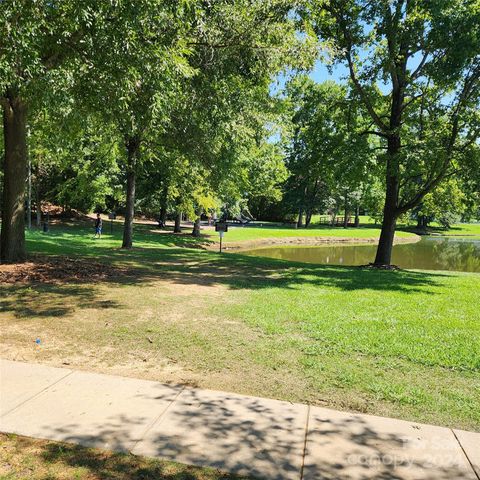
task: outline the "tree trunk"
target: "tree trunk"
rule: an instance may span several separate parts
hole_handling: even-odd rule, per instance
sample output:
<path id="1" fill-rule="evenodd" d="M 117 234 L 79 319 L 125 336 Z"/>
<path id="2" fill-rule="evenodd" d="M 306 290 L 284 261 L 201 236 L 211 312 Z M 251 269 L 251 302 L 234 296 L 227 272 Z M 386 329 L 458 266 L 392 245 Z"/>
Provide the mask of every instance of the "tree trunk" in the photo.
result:
<path id="1" fill-rule="evenodd" d="M 388 151 L 386 188 L 385 203 L 383 213 L 383 219 L 381 233 L 374 263 L 377 266 L 390 266 L 398 212 L 399 183 L 397 157 L 400 147 L 400 140 L 398 136 L 388 137 Z"/>
<path id="2" fill-rule="evenodd" d="M 165 227 L 167 215 L 167 209 L 165 205 L 162 205 L 160 211 L 159 219 L 161 224 Z"/>
<path id="3" fill-rule="evenodd" d="M 192 236 L 196 237 L 200 237 L 200 224 L 202 211 L 200 210 L 199 210 L 195 213 L 197 213 L 194 223 L 193 229 L 192 232 Z"/>
<path id="4" fill-rule="evenodd" d="M 338 213 L 336 209 L 331 213 L 331 219 L 330 224 L 331 226 L 335 226 L 337 214 Z"/>
<path id="5" fill-rule="evenodd" d="M 136 164 L 139 151 L 140 141 L 138 137 L 130 137 L 126 142 L 128 156 L 127 161 L 127 175 L 126 198 L 126 206 L 122 248 L 128 249 L 132 248 L 133 240 L 133 227 L 134 211 L 136 182 Z"/>
<path id="6" fill-rule="evenodd" d="M 297 224 L 297 228 L 301 228 L 303 225 L 303 207 L 300 207 L 299 210 Z"/>
<path id="7" fill-rule="evenodd" d="M 417 230 L 422 232 L 426 232 L 428 224 L 428 221 L 427 216 L 423 215 L 418 215 L 417 220 Z"/>
<path id="8" fill-rule="evenodd" d="M 348 226 L 348 197 L 347 193 L 345 193 L 344 212 L 344 228 L 347 228 Z"/>
<path id="9" fill-rule="evenodd" d="M 175 218 L 174 233 L 181 233 L 181 226 L 182 214 L 181 212 L 177 212 L 177 214 Z"/>
<path id="10" fill-rule="evenodd" d="M 395 211 L 390 209 L 384 208 L 384 215 L 380 237 L 375 260 L 374 264 L 377 266 L 386 266 L 390 265 L 391 261 L 396 224 L 397 217 Z"/>
<path id="11" fill-rule="evenodd" d="M 312 215 L 312 211 L 310 210 L 309 209 L 306 213 L 305 218 L 305 228 L 308 228 L 311 222 Z"/>
<path id="12" fill-rule="evenodd" d="M 27 110 L 25 103 L 18 96 L 11 96 L 3 100 L 4 151 L 4 178 L 0 254 L 1 261 L 5 263 L 23 262 L 26 258 L 25 237 L 25 193 L 27 169 L 27 151 L 26 132 Z"/>
<path id="13" fill-rule="evenodd" d="M 162 225 L 165 227 L 167 218 L 167 205 L 168 189 L 168 185 L 164 185 L 162 192 L 161 202 L 160 215 L 159 219 Z"/>
<path id="14" fill-rule="evenodd" d="M 355 211 L 355 227 L 358 228 L 360 223 L 359 207 L 357 204 Z"/>

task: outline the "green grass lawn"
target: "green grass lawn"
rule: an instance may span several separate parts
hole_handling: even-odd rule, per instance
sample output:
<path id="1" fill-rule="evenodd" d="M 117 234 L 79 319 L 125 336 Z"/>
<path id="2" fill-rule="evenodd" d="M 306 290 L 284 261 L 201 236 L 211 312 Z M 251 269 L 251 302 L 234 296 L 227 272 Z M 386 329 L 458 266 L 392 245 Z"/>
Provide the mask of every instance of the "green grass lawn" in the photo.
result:
<path id="1" fill-rule="evenodd" d="M 223 254 L 191 248 L 195 243 L 202 245 L 209 240 L 157 233 L 144 226 L 136 227 L 136 247 L 130 251 L 120 250 L 120 231 L 93 241 L 90 229 L 72 226 L 53 226 L 50 233 L 31 232 L 28 236 L 28 249 L 39 254 L 81 256 L 87 264 L 96 261 L 129 268 L 129 274 L 103 280 L 13 284 L 3 284 L 0 289 L 0 319 L 2 356 L 13 359 L 39 362 L 164 381 L 181 382 L 203 387 L 402 418 L 480 431 L 480 317 L 479 308 L 480 274 L 416 271 L 379 271 L 349 267 L 311 265 L 236 254 Z M 37 336 L 43 341 L 39 347 L 34 341 Z"/>
<path id="2" fill-rule="evenodd" d="M 451 228 L 447 230 L 439 228 L 438 233 L 449 235 L 476 235 L 474 236 L 480 235 L 480 223 L 470 223 L 468 224 L 454 224 Z"/>
<path id="3" fill-rule="evenodd" d="M 227 246 L 232 243 L 265 239 L 275 239 L 291 237 L 331 237 L 359 239 L 378 239 L 380 234 L 381 226 L 374 223 L 374 220 L 367 216 L 362 216 L 360 227 L 356 228 L 350 227 L 346 229 L 342 227 L 331 227 L 324 225 L 319 225 L 312 221 L 312 225 L 307 229 L 303 228 L 297 229 L 292 226 L 258 222 L 252 225 L 246 226 L 230 226 L 228 231 L 225 235 L 224 241 Z M 474 223 L 470 224 L 457 224 L 446 230 L 433 224 L 432 232 L 443 235 L 480 235 L 480 223 Z M 400 223 L 396 233 L 396 238 L 414 238 L 415 234 L 409 231 L 412 228 Z M 218 233 L 211 230 L 204 230 L 204 235 L 215 241 L 218 239 Z"/>
<path id="4" fill-rule="evenodd" d="M 348 228 L 323 226 L 315 225 L 306 229 L 303 228 L 297 229 L 287 226 L 273 226 L 268 224 L 264 225 L 257 224 L 252 226 L 230 226 L 228 231 L 225 235 L 225 242 L 237 242 L 271 238 L 300 237 L 329 237 L 356 238 L 363 239 L 370 238 L 377 239 L 380 234 L 380 227 L 373 225 L 363 225 L 357 228 L 352 227 Z M 412 233 L 399 230 L 396 234 L 400 238 L 411 237 L 415 237 Z M 204 233 L 214 239 L 218 239 L 218 233 L 210 229 Z"/>

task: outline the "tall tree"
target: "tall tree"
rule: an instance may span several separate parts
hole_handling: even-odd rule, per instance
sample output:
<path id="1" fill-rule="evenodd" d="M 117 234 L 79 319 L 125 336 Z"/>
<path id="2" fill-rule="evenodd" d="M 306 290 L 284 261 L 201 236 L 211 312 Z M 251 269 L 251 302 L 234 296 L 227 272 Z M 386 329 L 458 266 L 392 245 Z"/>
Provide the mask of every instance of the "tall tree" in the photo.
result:
<path id="1" fill-rule="evenodd" d="M 91 26 L 101 16 L 99 5 L 93 1 L 79 3 L 74 1 L 54 2 L 44 0 L 32 2 L 0 1 L 0 102 L 3 112 L 4 164 L 2 217 L 0 252 L 1 262 L 15 262 L 22 261 L 26 258 L 24 225 L 25 221 L 24 199 L 27 170 L 27 130 L 28 118 L 37 103 L 43 100 L 52 102 L 52 95 L 63 87 L 66 76 L 61 75 L 67 70 L 73 68 L 74 63 L 82 56 L 83 47 L 91 36 Z"/>
<path id="2" fill-rule="evenodd" d="M 168 152 L 167 158 L 177 162 L 181 172 L 184 159 L 188 161 L 191 173 L 201 171 L 202 191 L 201 198 L 209 198 L 205 193 L 214 189 L 222 191 L 230 180 L 240 188 L 245 171 L 246 157 L 253 152 L 257 134 L 267 120 L 265 113 L 270 107 L 269 87 L 272 78 L 284 65 L 299 61 L 298 51 L 305 41 L 297 37 L 290 13 L 295 2 L 280 0 L 264 3 L 242 0 L 237 2 L 223 1 L 212 3 L 201 2 L 202 7 L 197 9 L 189 45 L 191 49 L 188 60 L 195 73 L 180 80 L 180 86 L 169 105 L 169 119 L 164 129 L 155 132 L 156 148 Z M 163 161 L 161 167 L 171 181 L 170 196 L 177 187 L 185 199 L 177 197 L 174 203 L 176 209 L 187 208 L 193 193 L 199 191 L 183 176 L 176 180 L 170 173 L 176 169 L 167 169 Z M 187 185 L 191 185 L 192 191 L 187 191 Z M 159 188 L 164 191 L 163 181 Z"/>
<path id="3" fill-rule="evenodd" d="M 307 228 L 314 213 L 325 209 L 329 196 L 342 197 L 342 208 L 345 212 L 346 222 L 353 198 L 353 192 L 358 191 L 369 175 L 369 168 L 372 158 L 370 145 L 366 136 L 360 135 L 359 131 L 364 122 L 359 102 L 351 98 L 348 87 L 331 81 L 318 84 L 306 76 L 298 76 L 286 86 L 287 96 L 292 112 L 293 137 L 290 145 L 287 165 L 292 174 L 287 183 L 287 201 L 298 210 L 297 226 L 302 227 L 304 215 Z"/>
<path id="4" fill-rule="evenodd" d="M 454 174 L 462 161 L 465 150 L 478 139 L 479 126 L 478 109 L 480 89 L 480 10 L 478 0 L 440 0 L 433 2 L 418 0 L 310 0 L 303 12 L 323 42 L 332 63 L 342 63 L 347 67 L 350 78 L 370 117 L 370 125 L 364 132 L 380 137 L 384 151 L 378 158 L 383 163 L 386 189 L 382 229 L 374 264 L 381 266 L 390 264 L 397 218 L 420 203 L 426 194 L 447 177 Z"/>
<path id="5" fill-rule="evenodd" d="M 187 60 L 189 49 L 187 43 L 194 11 L 190 9 L 188 0 L 142 0 L 138 2 L 120 2 L 104 28 L 104 34 L 96 36 L 92 46 L 92 68 L 85 68 L 77 78 L 77 96 L 84 105 L 95 109 L 104 116 L 105 120 L 116 125 L 118 138 L 123 147 L 126 204 L 122 248 L 131 248 L 133 240 L 133 222 L 135 209 L 137 176 L 145 147 L 145 140 L 153 130 L 161 132 L 168 120 L 168 108 L 178 90 L 180 78 L 193 74 Z"/>
<path id="6" fill-rule="evenodd" d="M 303 41 L 296 41 L 294 24 L 289 15 L 295 2 L 283 0 L 273 0 L 265 4 L 248 0 L 233 2 L 226 0 L 215 2 L 142 0 L 139 5 L 122 4 L 122 15 L 130 19 L 123 31 L 107 35 L 108 43 L 95 45 L 95 50 L 100 52 L 97 65 L 92 71 L 92 81 L 81 84 L 98 85 L 96 95 L 98 108 L 107 112 L 108 116 L 118 123 L 119 132 L 124 141 L 126 151 L 127 203 L 123 247 L 131 248 L 136 178 L 140 156 L 149 145 L 144 141 L 154 132 L 161 147 L 187 156 L 191 163 L 194 159 L 217 170 L 227 163 L 228 141 L 235 137 L 234 123 L 244 112 L 246 93 L 260 86 L 267 90 L 270 79 L 293 55 L 293 50 Z M 105 28 L 117 30 L 113 24 Z"/>

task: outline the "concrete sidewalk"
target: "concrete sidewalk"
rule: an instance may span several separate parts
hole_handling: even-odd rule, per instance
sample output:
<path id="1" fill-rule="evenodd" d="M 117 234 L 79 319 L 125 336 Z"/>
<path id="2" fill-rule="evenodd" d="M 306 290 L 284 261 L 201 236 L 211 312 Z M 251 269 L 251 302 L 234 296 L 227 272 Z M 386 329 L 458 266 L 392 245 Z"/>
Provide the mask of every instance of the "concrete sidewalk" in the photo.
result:
<path id="1" fill-rule="evenodd" d="M 155 382 L 62 369 L 39 365 L 0 360 L 0 431 L 47 439 L 63 441 L 173 460 L 194 465 L 215 467 L 231 472 L 271 479 L 347 479 L 351 480 L 378 479 L 461 479 L 478 480 L 480 476 L 480 434 L 366 415 L 352 414 L 304 405 L 227 393 L 165 385 Z"/>

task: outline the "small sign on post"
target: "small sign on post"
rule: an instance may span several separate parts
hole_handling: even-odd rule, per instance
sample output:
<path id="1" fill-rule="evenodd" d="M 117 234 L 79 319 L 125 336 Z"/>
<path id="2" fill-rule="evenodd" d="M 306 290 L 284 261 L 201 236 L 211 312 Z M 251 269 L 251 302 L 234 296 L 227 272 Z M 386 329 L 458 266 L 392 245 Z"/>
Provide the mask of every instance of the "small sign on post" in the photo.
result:
<path id="1" fill-rule="evenodd" d="M 229 231 L 228 230 L 228 224 L 225 222 L 220 222 L 222 221 L 215 223 L 215 231 L 219 232 L 220 240 L 220 254 L 222 251 L 222 242 L 225 232 Z"/>

